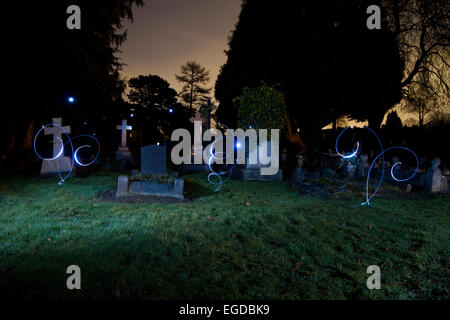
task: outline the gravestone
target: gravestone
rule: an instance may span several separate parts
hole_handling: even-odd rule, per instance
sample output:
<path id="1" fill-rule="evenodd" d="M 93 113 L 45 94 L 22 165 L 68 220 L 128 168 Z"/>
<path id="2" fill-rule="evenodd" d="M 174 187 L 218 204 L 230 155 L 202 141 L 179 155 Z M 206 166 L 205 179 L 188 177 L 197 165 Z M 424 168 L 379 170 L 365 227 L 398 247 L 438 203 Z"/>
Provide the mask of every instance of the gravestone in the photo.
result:
<path id="1" fill-rule="evenodd" d="M 191 160 L 190 164 L 183 163 L 182 167 L 182 171 L 190 172 L 191 171 L 209 171 L 209 167 L 207 163 L 203 163 L 203 144 L 202 137 L 205 130 L 210 128 L 209 119 L 202 118 L 202 113 L 196 110 L 195 117 L 190 117 L 190 122 L 194 124 L 194 143 L 191 148 Z"/>
<path id="2" fill-rule="evenodd" d="M 118 150 L 116 153 L 116 157 L 120 159 L 120 158 L 124 158 L 131 157 L 131 154 L 126 144 L 127 135 L 127 131 L 132 129 L 132 126 L 127 125 L 127 120 L 122 120 L 122 124 L 121 125 L 117 125 L 116 128 L 117 130 L 121 130 L 121 146 L 119 146 Z"/>
<path id="3" fill-rule="evenodd" d="M 119 197 L 126 196 L 128 193 L 129 180 L 128 176 L 119 176 L 118 179 L 118 185 L 116 193 L 116 197 Z"/>
<path id="4" fill-rule="evenodd" d="M 259 152 L 259 143 L 256 148 L 250 149 L 247 142 L 245 145 L 246 149 L 245 164 L 243 168 L 237 168 L 233 171 L 233 175 L 241 180 L 246 181 L 282 181 L 282 169 L 278 169 L 277 173 L 273 175 L 261 175 L 261 167 L 270 167 L 270 164 L 265 165 L 260 163 Z M 271 156 L 271 141 L 267 141 L 267 150 L 268 156 Z M 250 163 L 249 159 L 253 159 L 255 158 L 257 159 L 257 163 Z"/>
<path id="5" fill-rule="evenodd" d="M 369 166 L 370 166 L 367 160 L 368 160 L 368 155 L 364 154 L 362 154 L 359 160 L 358 169 L 358 176 L 361 177 L 366 177 L 368 170 Z"/>
<path id="6" fill-rule="evenodd" d="M 302 156 L 298 156 L 297 159 L 297 166 L 294 170 L 292 174 L 291 183 L 292 186 L 297 186 L 302 184 L 304 179 L 304 175 L 303 168 L 302 170 L 304 160 Z"/>
<path id="7" fill-rule="evenodd" d="M 70 126 L 62 127 L 62 118 L 53 118 L 52 121 L 53 127 L 44 127 L 44 135 L 53 135 L 53 151 L 52 158 L 57 156 L 61 151 L 63 147 L 63 134 L 70 134 L 71 130 Z M 64 151 L 61 156 L 56 159 L 52 160 L 44 160 L 42 163 L 41 174 L 48 174 L 60 172 L 66 172 L 72 170 L 72 161 L 70 157 L 64 156 Z"/>
<path id="8" fill-rule="evenodd" d="M 352 163 L 351 161 L 347 161 L 347 174 L 349 178 L 354 178 L 356 170 L 356 164 Z"/>
<path id="9" fill-rule="evenodd" d="M 135 179 L 130 179 L 126 176 L 120 176 L 118 180 L 118 185 L 116 197 L 135 195 L 145 195 L 171 197 L 182 199 L 184 199 L 183 192 L 184 184 L 184 180 L 176 177 L 173 178 L 173 182 L 154 182 Z M 167 177 L 166 152 L 166 147 L 158 145 L 149 145 L 141 148 L 141 172 L 145 174 L 163 175 Z M 138 172 L 134 172 L 135 175 Z"/>
<path id="10" fill-rule="evenodd" d="M 441 171 L 439 167 L 440 163 L 440 159 L 436 157 L 431 160 L 431 167 L 427 171 L 425 177 L 425 191 L 436 193 L 434 192 L 447 192 L 447 178 L 443 176 Z"/>
<path id="11" fill-rule="evenodd" d="M 157 145 L 149 145 L 141 148 L 141 171 L 144 173 L 156 174 L 160 174 L 167 175 L 166 154 L 166 147 Z"/>

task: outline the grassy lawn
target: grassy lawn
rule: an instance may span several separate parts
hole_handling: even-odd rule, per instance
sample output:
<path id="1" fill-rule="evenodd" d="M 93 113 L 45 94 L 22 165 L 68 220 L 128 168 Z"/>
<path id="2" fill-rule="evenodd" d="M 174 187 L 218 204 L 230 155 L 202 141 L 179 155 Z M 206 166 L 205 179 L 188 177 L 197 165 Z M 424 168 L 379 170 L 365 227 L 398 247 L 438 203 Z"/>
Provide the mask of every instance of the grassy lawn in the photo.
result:
<path id="1" fill-rule="evenodd" d="M 360 207 L 363 196 L 340 199 L 326 199 L 303 196 L 286 183 L 228 181 L 221 192 L 213 193 L 204 173 L 185 176 L 187 190 L 200 196 L 196 201 L 166 204 L 103 202 L 97 195 L 116 186 L 117 174 L 103 172 L 84 178 L 71 178 L 63 185 L 58 185 L 56 178 L 1 178 L 0 184 L 0 293 L 2 297 L 77 299 L 84 298 L 129 299 L 434 299 L 449 299 L 448 259 L 450 231 L 450 196 L 428 196 L 399 199 L 374 198 L 372 207 Z M 382 290 L 367 290 L 366 285 L 366 267 L 374 264 L 381 267 Z M 73 263 L 81 267 L 82 290 L 66 289 L 67 267 Z"/>

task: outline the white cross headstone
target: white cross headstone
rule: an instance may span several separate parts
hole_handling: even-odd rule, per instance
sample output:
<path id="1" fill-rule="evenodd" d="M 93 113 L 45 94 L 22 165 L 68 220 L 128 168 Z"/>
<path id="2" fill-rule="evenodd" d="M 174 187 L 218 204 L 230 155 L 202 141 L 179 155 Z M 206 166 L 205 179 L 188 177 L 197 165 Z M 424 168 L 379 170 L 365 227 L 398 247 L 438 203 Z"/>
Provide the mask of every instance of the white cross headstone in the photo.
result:
<path id="1" fill-rule="evenodd" d="M 203 160 L 203 153 L 202 148 L 203 150 L 202 141 L 202 124 L 204 120 L 201 116 L 200 112 L 196 110 L 196 116 L 190 118 L 190 122 L 194 123 L 194 137 L 193 152 L 194 164 L 201 164 Z"/>
<path id="2" fill-rule="evenodd" d="M 53 118 L 52 121 L 53 127 L 45 127 L 44 132 L 45 135 L 53 135 L 53 153 L 52 157 L 56 157 L 63 147 L 63 139 L 62 134 L 70 134 L 71 130 L 70 126 L 62 127 L 62 118 Z M 41 170 L 41 174 L 55 173 L 59 171 L 64 172 L 70 171 L 72 167 L 72 161 L 70 157 L 65 156 L 63 154 L 56 159 L 52 160 L 44 160 L 42 164 Z"/>
<path id="3" fill-rule="evenodd" d="M 116 154 L 122 156 L 127 157 L 131 156 L 131 154 L 126 145 L 127 131 L 132 129 L 132 126 L 127 125 L 127 120 L 125 119 L 123 120 L 122 121 L 122 125 L 117 125 L 117 130 L 121 130 L 121 145 L 119 148 L 119 149 Z"/>

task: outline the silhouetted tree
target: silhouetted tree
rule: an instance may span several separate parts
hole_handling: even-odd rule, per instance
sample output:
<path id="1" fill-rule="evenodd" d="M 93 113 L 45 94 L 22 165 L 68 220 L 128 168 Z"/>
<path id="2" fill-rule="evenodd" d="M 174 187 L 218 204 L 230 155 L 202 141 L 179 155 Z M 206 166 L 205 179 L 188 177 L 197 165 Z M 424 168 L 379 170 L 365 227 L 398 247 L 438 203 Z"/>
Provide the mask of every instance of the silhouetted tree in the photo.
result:
<path id="1" fill-rule="evenodd" d="M 420 126 L 423 126 L 425 115 L 435 109 L 436 103 L 442 106 L 449 105 L 450 93 L 448 75 L 450 71 L 450 2 L 446 0 L 383 0 L 384 16 L 398 43 L 401 56 L 405 63 L 405 67 L 401 86 L 406 109 L 416 113 L 419 119 Z"/>
<path id="2" fill-rule="evenodd" d="M 209 76 L 209 72 L 203 67 L 195 61 L 188 61 L 187 63 L 181 66 L 180 73 L 179 75 L 176 75 L 176 79 L 184 85 L 179 95 L 183 102 L 188 106 L 190 110 L 196 109 L 206 102 L 209 94 L 211 90 L 211 88 L 206 87 L 206 85 L 210 79 Z"/>
<path id="3" fill-rule="evenodd" d="M 440 109 L 437 97 L 433 88 L 430 82 L 430 78 L 426 72 L 420 72 L 416 77 L 421 80 L 413 82 L 405 88 L 404 93 L 404 103 L 403 108 L 404 110 L 417 116 L 419 123 L 419 128 L 424 126 L 426 116 L 431 113 Z"/>
<path id="4" fill-rule="evenodd" d="M 20 141 L 20 134 L 28 128 L 27 123 L 35 118 L 37 126 L 44 122 L 49 122 L 53 116 L 62 116 L 66 118 L 65 123 L 72 125 L 73 130 L 87 119 L 97 127 L 97 136 L 101 139 L 103 129 L 107 127 L 111 130 L 118 115 L 113 114 L 111 105 L 121 102 L 124 84 L 119 75 L 121 64 L 116 56 L 119 47 L 126 38 L 126 32 L 123 28 L 122 20 L 132 19 L 132 8 L 143 4 L 143 0 L 100 0 L 96 1 L 84 0 L 74 1 L 58 0 L 38 2 L 27 2 L 25 11 L 23 2 L 10 2 L 4 4 L 4 9 L 10 12 L 21 12 L 19 27 L 8 30 L 5 42 L 10 47 L 7 67 L 11 67 L 11 72 L 6 71 L 10 76 L 9 82 L 12 86 L 8 92 L 13 99 L 10 110 L 12 114 L 11 127 L 17 127 L 16 141 Z M 81 9 L 81 30 L 69 30 L 66 26 L 66 21 L 69 16 L 66 12 L 68 5 L 77 4 Z M 69 95 L 75 97 L 75 103 L 66 103 Z"/>
<path id="5" fill-rule="evenodd" d="M 383 0 L 382 3 L 387 23 L 394 34 L 398 42 L 401 55 L 406 64 L 403 81 L 401 83 L 402 88 L 407 86 L 414 82 L 419 74 L 423 73 L 427 73 L 427 77 L 432 75 L 438 80 L 439 84 L 448 90 L 449 86 L 447 74 L 449 66 L 450 28 L 450 2 L 446 0 Z"/>
<path id="6" fill-rule="evenodd" d="M 133 77 L 127 82 L 130 89 L 128 96 L 130 101 L 137 104 L 150 112 L 151 109 L 160 109 L 166 111 L 176 103 L 177 99 L 177 92 L 172 88 L 170 86 L 168 82 L 157 75 L 140 75 L 137 77 Z"/>
<path id="7" fill-rule="evenodd" d="M 242 95 L 234 99 L 238 107 L 238 126 L 242 128 L 267 129 L 270 135 L 270 129 L 284 129 L 286 126 L 286 107 L 283 94 L 274 87 L 268 86 L 266 84 L 253 88 L 244 88 Z"/>
<path id="8" fill-rule="evenodd" d="M 386 111 L 400 100 L 400 84 L 402 72 L 402 65 L 395 40 L 392 34 L 384 28 L 380 30 L 368 30 L 366 23 L 367 17 L 366 8 L 378 1 L 306 1 L 302 2 L 278 1 L 275 6 L 272 1 L 258 0 L 247 0 L 243 2 L 239 20 L 229 40 L 229 48 L 226 52 L 228 60 L 222 67 L 215 85 L 215 96 L 220 103 L 217 113 L 220 121 L 235 126 L 237 109 L 233 102 L 233 98 L 241 94 L 243 87 L 253 87 L 263 81 L 269 84 L 280 83 L 282 90 L 285 95 L 289 116 L 298 123 L 303 133 L 318 130 L 338 117 L 346 115 L 358 120 L 369 120 L 371 127 L 379 127 Z"/>
<path id="9" fill-rule="evenodd" d="M 130 90 L 127 98 L 135 104 L 130 105 L 130 115 L 133 114 L 133 121 L 138 127 L 140 134 L 140 144 L 154 143 L 158 141 L 166 140 L 170 140 L 171 133 L 175 128 L 187 126 L 190 113 L 182 105 L 177 102 L 177 92 L 171 87 L 167 81 L 157 75 L 140 75 L 137 77 L 131 78 L 128 83 Z"/>

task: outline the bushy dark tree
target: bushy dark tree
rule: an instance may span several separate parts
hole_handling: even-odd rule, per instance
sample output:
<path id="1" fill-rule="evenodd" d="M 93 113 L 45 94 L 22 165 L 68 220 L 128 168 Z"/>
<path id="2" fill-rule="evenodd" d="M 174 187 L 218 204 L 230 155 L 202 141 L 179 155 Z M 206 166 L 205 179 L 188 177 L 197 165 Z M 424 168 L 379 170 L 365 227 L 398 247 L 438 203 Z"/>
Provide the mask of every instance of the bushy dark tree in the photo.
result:
<path id="1" fill-rule="evenodd" d="M 284 129 L 286 124 L 286 107 L 283 94 L 273 87 L 262 84 L 263 85 L 253 88 L 244 88 L 242 95 L 236 98 L 234 101 L 238 106 L 238 126 L 241 128 L 268 129 L 269 134 L 271 129 Z"/>
<path id="2" fill-rule="evenodd" d="M 130 115 L 133 115 L 132 120 L 137 127 L 140 133 L 140 145 L 165 140 L 170 140 L 171 132 L 176 128 L 188 126 L 188 120 L 190 114 L 186 108 L 177 102 L 177 92 L 171 87 L 167 81 L 157 75 L 140 75 L 137 77 L 131 78 L 128 83 L 130 90 L 128 97 L 130 101 L 134 103 L 130 105 Z"/>
<path id="3" fill-rule="evenodd" d="M 151 109 L 158 109 L 166 111 L 170 108 L 172 108 L 177 101 L 177 92 L 171 87 L 167 81 L 157 75 L 139 75 L 138 77 L 134 77 L 129 80 L 128 83 L 130 90 L 128 97 L 130 101 L 138 105 L 145 110 L 151 113 Z"/>
<path id="4" fill-rule="evenodd" d="M 402 122 L 396 111 L 391 111 L 387 116 L 385 127 L 389 129 L 393 129 L 396 130 L 401 128 L 402 126 Z"/>
<path id="5" fill-rule="evenodd" d="M 298 123 L 303 133 L 315 131 L 330 123 L 336 118 L 346 115 L 358 120 L 369 120 L 370 126 L 379 127 L 386 111 L 400 99 L 400 82 L 402 74 L 402 65 L 395 40 L 392 34 L 385 29 L 379 30 L 369 30 L 366 25 L 367 16 L 366 8 L 378 1 L 343 1 L 331 0 L 295 2 L 289 1 L 278 1 L 275 5 L 272 1 L 260 0 L 244 0 L 237 25 L 229 40 L 229 48 L 226 52 L 228 60 L 222 67 L 215 85 L 215 96 L 220 103 L 217 114 L 221 122 L 231 125 L 236 125 L 237 109 L 232 100 L 241 93 L 244 87 L 253 87 L 263 81 L 269 84 L 280 83 L 285 96 L 289 116 Z"/>
<path id="6" fill-rule="evenodd" d="M 74 1 L 56 0 L 23 3 L 19 2 L 9 2 L 4 4 L 4 10 L 20 14 L 14 14 L 14 21 L 5 33 L 8 50 L 7 68 L 12 68 L 5 73 L 9 75 L 9 95 L 12 99 L 9 110 L 11 114 L 9 132 L 16 128 L 15 137 L 19 148 L 22 139 L 21 134 L 25 131 L 30 121 L 37 120 L 36 125 L 51 121 L 53 116 L 61 116 L 65 118 L 65 123 L 71 125 L 73 129 L 86 120 L 94 123 L 99 137 L 102 136 L 101 131 L 107 127 L 111 130 L 115 124 L 119 115 L 113 113 L 113 105 L 121 102 L 124 84 L 119 75 L 120 64 L 116 54 L 120 45 L 126 39 L 126 33 L 121 22 L 125 19 L 132 19 L 132 8 L 143 4 L 143 0 L 80 0 Z M 81 29 L 69 30 L 66 26 L 66 20 L 71 15 L 66 13 L 67 7 L 74 4 L 81 8 Z M 75 104 L 67 103 L 68 96 L 75 96 Z"/>

